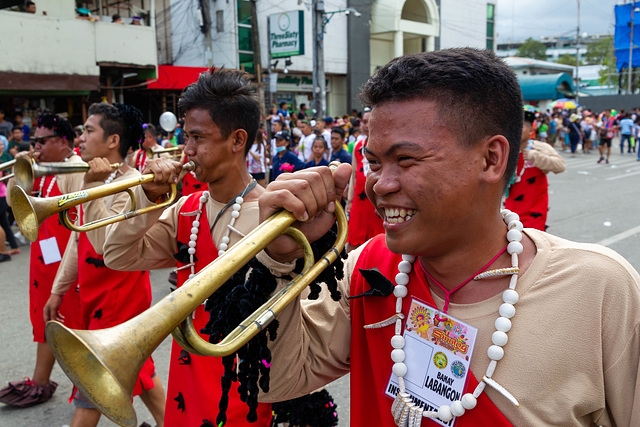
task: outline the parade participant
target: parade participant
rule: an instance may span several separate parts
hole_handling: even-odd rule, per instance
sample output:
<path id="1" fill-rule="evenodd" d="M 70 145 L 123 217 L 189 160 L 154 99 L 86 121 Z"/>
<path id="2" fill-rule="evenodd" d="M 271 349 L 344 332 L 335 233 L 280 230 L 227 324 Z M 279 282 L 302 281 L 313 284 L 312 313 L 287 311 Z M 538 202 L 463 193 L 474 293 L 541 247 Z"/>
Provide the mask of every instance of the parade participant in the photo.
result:
<path id="1" fill-rule="evenodd" d="M 264 189 L 253 180 L 247 169 L 246 156 L 256 135 L 260 118 L 259 102 L 243 72 L 227 69 L 216 69 L 215 72 L 202 73 L 196 82 L 188 86 L 181 95 L 178 106 L 185 115 L 185 153 L 187 160 L 195 162 L 195 178 L 207 185 L 206 189 L 181 198 L 163 212 L 155 211 L 109 227 L 104 248 L 105 263 L 111 268 L 130 271 L 176 267 L 177 259 L 179 286 L 224 252 L 258 224 L 258 210 L 257 199 Z M 183 426 L 218 425 L 218 403 L 222 395 L 219 384 L 224 369 L 220 358 L 195 356 L 185 351 L 174 340 L 172 344 L 165 416 L 165 426 Z M 168 159 L 149 159 L 144 173 L 154 173 L 155 181 L 133 189 L 139 208 L 153 204 L 168 192 L 168 182 L 175 182 L 181 170 L 181 163 Z M 231 386 L 226 413 L 227 424 L 233 426 L 269 426 L 271 419 L 271 405 L 261 403 L 251 411 L 257 422 L 250 424 L 246 421 L 248 411 L 236 387 Z M 201 305 L 195 312 L 193 322 L 198 331 L 206 325 L 209 315 Z M 122 209 L 129 210 L 129 203 Z"/>
<path id="2" fill-rule="evenodd" d="M 272 167 L 270 175 L 270 180 L 275 180 L 281 173 L 292 172 L 305 168 L 305 164 L 292 152 L 289 149 L 289 141 L 290 137 L 288 131 L 280 131 L 275 135 L 276 145 L 276 153 L 272 160 Z"/>
<path id="3" fill-rule="evenodd" d="M 508 196 L 505 201 L 506 208 L 518 214 L 524 227 L 535 228 L 542 231 L 546 231 L 546 224 L 549 200 L 548 195 L 548 183 L 546 175 L 550 172 L 557 174 L 565 171 L 566 167 L 563 159 L 552 146 L 544 142 L 528 139 L 535 114 L 531 112 L 525 111 L 523 129 L 517 168 L 508 191 Z"/>
<path id="4" fill-rule="evenodd" d="M 143 125 L 144 131 L 144 138 L 138 149 L 134 151 L 134 155 L 129 158 L 128 164 L 136 169 L 140 172 L 144 170 L 148 159 L 149 152 L 153 153 L 158 152 L 163 150 L 163 148 L 158 142 L 156 136 L 157 134 L 155 126 L 152 124 L 148 123 Z M 160 156 L 164 157 L 168 157 L 169 155 L 165 153 L 161 153 Z"/>
<path id="5" fill-rule="evenodd" d="M 101 254 L 106 232 L 102 227 L 85 233 L 74 232 L 69 240 L 49 298 L 44 310 L 44 322 L 52 320 L 65 321 L 57 312 L 69 288 L 78 282 L 82 329 L 90 330 L 103 329 L 118 325 L 134 317 L 150 307 L 152 295 L 148 271 L 122 272 L 106 268 Z M 80 138 L 81 159 L 89 164 L 90 168 L 84 176 L 83 188 L 87 189 L 140 176 L 139 172 L 123 162 L 129 149 L 138 146 L 143 137 L 142 114 L 134 107 L 122 104 L 95 103 L 88 108 L 89 116 L 84 125 L 85 130 Z M 153 360 L 148 358 L 136 382 L 133 395 L 140 395 L 158 425 L 163 425 L 165 399 L 163 386 L 156 374 Z M 78 217 L 78 225 L 84 224 L 118 214 L 130 196 L 125 191 L 80 205 Z M 75 392 L 73 399 L 76 409 L 71 422 L 71 427 L 97 426 L 101 415 L 80 392 Z M 113 170 L 110 164 L 120 164 L 119 169 Z"/>
<path id="6" fill-rule="evenodd" d="M 327 144 L 325 138 L 317 135 L 312 147 L 312 157 L 310 161 L 306 163 L 304 167 L 306 168 L 318 166 L 328 166 L 329 162 L 324 158 L 325 153 L 327 150 Z"/>
<path id="7" fill-rule="evenodd" d="M 272 351 L 271 388 L 260 400 L 273 402 L 301 394 L 351 372 L 351 426 L 386 426 L 401 425 L 432 425 L 428 418 L 438 418 L 441 425 L 469 426 L 542 425 L 639 425 L 640 295 L 640 276 L 620 255 L 602 246 L 572 242 L 532 229 L 523 229 L 517 214 L 499 211 L 503 192 L 516 168 L 522 131 L 522 96 L 516 76 L 510 68 L 492 52 L 461 47 L 398 57 L 383 67 L 364 85 L 360 99 L 372 108 L 366 156 L 372 167 L 367 177 L 367 193 L 384 219 L 385 233 L 349 254 L 340 288 L 344 297 L 337 303 L 322 293 L 318 301 L 293 302 L 278 314 L 278 337 L 270 346 Z M 328 168 L 315 168 L 284 176 L 271 184 L 259 200 L 261 220 L 285 207 L 301 221 L 297 226 L 313 241 L 324 233 L 334 220 L 330 212 L 346 186 L 350 168 L 342 164 L 332 175 Z M 300 256 L 297 244 L 283 235 L 258 256 L 266 267 L 278 275 L 291 273 L 290 261 Z"/>
<path id="8" fill-rule="evenodd" d="M 612 139 L 615 135 L 616 127 L 615 122 L 615 118 L 611 116 L 611 110 L 605 110 L 602 114 L 602 116 L 597 126 L 599 134 L 600 142 L 598 146 L 600 157 L 597 163 L 604 161 L 609 165 L 609 161 L 611 150 Z M 606 160 L 605 157 L 605 150 L 606 152 Z M 640 157 L 640 150 L 639 155 Z"/>
<path id="9" fill-rule="evenodd" d="M 29 276 L 29 310 L 33 333 L 33 339 L 37 344 L 36 366 L 32 378 L 17 382 L 10 382 L 8 386 L 0 390 L 0 402 L 19 407 L 31 406 L 48 401 L 58 386 L 50 378 L 55 359 L 45 339 L 44 330 L 43 309 L 49 297 L 54 279 L 71 232 L 60 223 L 58 217 L 54 215 L 46 219 L 39 228 L 37 240 L 31 244 Z M 72 150 L 75 133 L 67 120 L 55 114 L 44 114 L 38 118 L 34 136 L 35 148 L 34 157 L 39 162 L 80 162 L 81 160 Z M 45 176 L 35 180 L 34 187 L 38 197 L 52 197 L 77 191 L 81 189 L 83 179 L 82 174 L 60 174 L 62 175 Z M 65 324 L 71 328 L 79 328 L 78 298 L 75 286 L 71 286 L 60 309 L 61 315 L 65 317 Z M 7 187 L 7 195 L 15 184 L 15 180 L 9 179 Z M 15 157 L 28 156 L 30 152 L 19 152 Z"/>
<path id="10" fill-rule="evenodd" d="M 330 161 L 338 161 L 342 163 L 352 164 L 352 155 L 348 153 L 348 151 L 344 149 L 345 143 L 345 132 L 342 128 L 334 127 L 331 131 L 331 144 L 332 150 L 330 158 Z"/>
<path id="11" fill-rule="evenodd" d="M 352 163 L 352 175 L 350 180 L 347 198 L 346 209 L 349 216 L 349 232 L 347 240 L 347 251 L 351 251 L 364 243 L 371 238 L 384 232 L 382 223 L 382 219 L 377 213 L 371 202 L 367 197 L 365 190 L 366 175 L 369 173 L 369 164 L 364 155 L 367 144 L 369 130 L 368 126 L 370 115 L 370 109 L 365 108 L 361 124 L 361 129 L 362 133 L 359 140 L 357 140 L 353 150 Z"/>
<path id="12" fill-rule="evenodd" d="M 311 149 L 316 136 L 311 125 L 309 121 L 302 119 L 298 119 L 297 126 L 300 130 L 302 134 L 299 144 L 298 149 L 298 158 L 303 162 L 307 162 L 311 157 Z"/>

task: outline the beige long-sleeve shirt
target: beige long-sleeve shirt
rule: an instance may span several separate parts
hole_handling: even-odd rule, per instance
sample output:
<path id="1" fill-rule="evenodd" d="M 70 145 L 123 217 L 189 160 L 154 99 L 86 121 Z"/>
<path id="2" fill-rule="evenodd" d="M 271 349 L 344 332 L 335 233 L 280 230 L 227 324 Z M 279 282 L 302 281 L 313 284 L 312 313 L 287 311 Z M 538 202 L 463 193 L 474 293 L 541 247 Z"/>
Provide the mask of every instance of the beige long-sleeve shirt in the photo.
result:
<path id="1" fill-rule="evenodd" d="M 107 237 L 103 246 L 105 263 L 110 268 L 117 270 L 132 271 L 176 267 L 176 260 L 173 256 L 177 251 L 177 239 L 179 212 L 187 197 L 183 197 L 174 204 L 162 211 L 158 210 L 111 225 L 107 227 Z M 233 227 L 245 235 L 258 225 L 259 213 L 257 201 L 245 201 L 238 216 Z M 231 209 L 227 209 L 211 232 L 214 243 L 219 247 L 222 239 L 227 234 L 227 226 L 231 220 Z M 206 206 L 207 219 L 209 226 L 213 226 L 216 217 L 226 204 L 209 197 Z M 147 198 L 141 186 L 133 189 L 139 208 L 154 205 Z M 229 236 L 231 246 L 243 237 L 232 231 Z M 126 202 L 124 209 L 130 210 L 130 202 Z"/>
<path id="2" fill-rule="evenodd" d="M 548 174 L 550 171 L 556 174 L 566 171 L 566 165 L 562 157 L 552 146 L 547 143 L 539 141 L 533 141 L 533 148 L 524 150 L 523 153 L 524 159 L 532 162 L 534 167 L 539 168 L 543 173 Z"/>
<path id="3" fill-rule="evenodd" d="M 64 295 L 67 291 L 77 280 L 78 276 L 77 247 L 79 234 L 74 231 L 70 236 L 60 265 L 54 281 L 51 293 L 57 295 Z M 127 192 L 121 192 L 110 196 L 104 197 L 88 202 L 82 204 L 84 219 L 83 224 L 96 220 L 105 218 L 122 212 L 129 198 Z M 87 237 L 97 253 L 101 253 L 104 242 L 106 238 L 106 227 L 100 227 L 93 230 L 86 232 Z M 125 173 L 117 176 L 113 182 L 118 182 L 132 178 L 139 177 L 141 173 L 130 167 Z M 95 182 L 85 185 L 85 189 L 95 188 L 104 184 L 101 182 Z"/>
<path id="4" fill-rule="evenodd" d="M 537 253 L 531 265 L 518 281 L 517 290 L 520 296 L 505 352 L 493 377 L 519 400 L 520 408 L 516 407 L 489 387 L 484 390 L 501 412 L 516 426 L 560 425 L 565 426 L 640 426 L 640 276 L 620 255 L 597 245 L 573 243 L 533 229 L 525 229 L 526 234 L 535 242 Z M 350 360 L 350 335 L 364 332 L 351 330 L 348 296 L 351 276 L 363 246 L 350 253 L 345 266 L 345 279 L 338 283 L 343 299 L 335 303 L 324 290 L 318 300 L 294 302 L 278 315 L 280 326 L 277 339 L 270 346 L 272 353 L 270 392 L 260 396 L 261 401 L 272 402 L 284 400 L 305 394 L 347 373 L 351 364 L 369 363 L 361 360 Z M 487 354 L 502 298 L 500 294 L 478 303 L 449 305 L 449 314 L 479 329 L 470 369 L 478 379 L 482 377 L 490 361 Z M 260 259 L 277 275 L 288 274 L 292 266 L 275 262 L 262 253 Z M 391 348 L 380 348 L 381 357 L 389 357 Z M 444 301 L 432 292 L 436 305 L 442 308 Z M 352 424 L 357 425 L 352 412 Z M 352 399 L 363 398 L 352 394 Z"/>

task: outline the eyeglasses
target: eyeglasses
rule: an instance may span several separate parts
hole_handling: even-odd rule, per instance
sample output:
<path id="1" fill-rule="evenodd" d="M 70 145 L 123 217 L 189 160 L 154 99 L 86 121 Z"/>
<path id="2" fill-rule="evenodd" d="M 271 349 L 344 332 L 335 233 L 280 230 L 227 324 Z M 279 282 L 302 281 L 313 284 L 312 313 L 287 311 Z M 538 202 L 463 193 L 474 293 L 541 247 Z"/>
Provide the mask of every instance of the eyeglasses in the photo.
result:
<path id="1" fill-rule="evenodd" d="M 51 138 L 58 137 L 58 135 L 52 134 L 54 135 L 49 135 L 41 137 L 30 137 L 30 140 L 32 144 L 36 144 L 38 143 L 42 145 L 46 143 L 47 140 Z"/>

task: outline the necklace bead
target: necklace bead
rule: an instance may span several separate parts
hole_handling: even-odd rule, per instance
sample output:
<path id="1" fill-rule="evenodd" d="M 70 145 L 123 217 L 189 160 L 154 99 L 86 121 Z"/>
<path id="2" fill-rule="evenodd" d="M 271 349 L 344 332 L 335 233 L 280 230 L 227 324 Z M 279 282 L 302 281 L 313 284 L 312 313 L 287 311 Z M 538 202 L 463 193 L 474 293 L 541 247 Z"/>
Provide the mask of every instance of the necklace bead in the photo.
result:
<path id="1" fill-rule="evenodd" d="M 507 236 L 508 243 L 507 252 L 512 256 L 512 269 L 498 269 L 495 273 L 476 276 L 476 281 L 488 277 L 493 277 L 497 274 L 511 274 L 509 289 L 505 290 L 502 295 L 503 302 L 498 309 L 500 315 L 495 322 L 496 331 L 492 335 L 492 345 L 488 347 L 487 354 L 491 361 L 484 376 L 473 393 L 465 393 L 460 399 L 453 402 L 449 405 L 442 405 L 435 411 L 423 411 L 412 402 L 410 395 L 406 392 L 404 378 L 408 370 L 407 366 L 404 362 L 406 357 L 404 349 L 405 340 L 402 334 L 402 319 L 398 317 L 395 322 L 384 321 L 376 324 L 364 326 L 367 328 L 388 326 L 395 323 L 395 334 L 391 339 L 391 359 L 394 363 L 392 369 L 393 374 L 398 378 L 399 391 L 392 405 L 391 411 L 397 425 L 401 427 L 420 426 L 422 417 L 437 418 L 444 422 L 448 422 L 455 417 L 463 416 L 466 411 L 475 408 L 477 404 L 477 398 L 484 390 L 487 383 L 517 406 L 517 401 L 510 393 L 491 378 L 497 366 L 497 362 L 504 357 L 504 347 L 508 342 L 507 332 L 511 330 L 512 324 L 510 319 L 515 316 L 516 310 L 514 306 L 519 300 L 519 294 L 515 291 L 518 275 L 518 255 L 522 253 L 524 248 L 521 242 L 523 227 L 518 215 L 505 209 L 501 213 L 508 229 Z M 409 274 L 412 270 L 416 257 L 411 255 L 402 255 L 402 260 L 398 265 L 398 272 L 395 277 L 394 295 L 396 299 L 396 316 L 401 316 L 403 299 L 408 295 Z"/>

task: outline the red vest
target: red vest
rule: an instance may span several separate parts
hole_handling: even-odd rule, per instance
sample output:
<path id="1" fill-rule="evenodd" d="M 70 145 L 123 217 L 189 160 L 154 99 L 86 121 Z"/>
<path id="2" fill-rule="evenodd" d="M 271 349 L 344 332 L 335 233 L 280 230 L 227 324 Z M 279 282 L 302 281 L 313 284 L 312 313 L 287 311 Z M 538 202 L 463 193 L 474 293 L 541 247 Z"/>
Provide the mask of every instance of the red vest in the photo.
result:
<path id="1" fill-rule="evenodd" d="M 221 393 L 220 379 L 225 371 L 220 358 L 196 356 L 188 354 L 173 340 L 171 355 L 165 414 L 165 423 L 166 427 L 191 426 L 201 426 L 205 419 L 215 425 Z M 240 401 L 236 382 L 229 391 L 229 403 L 227 411 L 227 426 L 269 427 L 271 422 L 271 404 L 260 403 L 257 410 L 258 422 L 249 424 L 246 420 L 248 409 L 247 405 Z M 196 249 L 196 260 L 195 271 L 199 271 L 217 258 L 218 252 L 208 230 L 210 230 L 204 206 L 200 219 L 200 224 Z M 185 216 L 181 213 L 197 211 L 200 205 L 199 200 L 203 192 L 199 191 L 190 195 L 181 208 L 178 223 L 178 241 L 187 244 L 190 239 L 192 223 L 196 216 Z M 204 311 L 204 306 L 200 305 L 196 310 L 193 322 L 196 330 L 200 331 L 209 320 L 209 313 Z M 191 269 L 187 268 L 178 271 L 178 288 L 188 279 Z M 209 336 L 200 334 L 207 342 Z M 178 261 L 178 267 L 185 265 Z"/>
<path id="2" fill-rule="evenodd" d="M 30 314 L 35 342 L 45 343 L 43 309 L 50 296 L 52 287 L 60 262 L 45 265 L 39 242 L 55 236 L 60 255 L 64 254 L 71 231 L 64 227 L 59 221 L 58 215 L 52 215 L 45 220 L 39 228 L 37 241 L 31 244 L 30 257 L 29 280 Z M 65 325 L 73 329 L 81 327 L 78 302 L 77 286 L 73 284 L 65 295 L 59 311 L 65 318 Z M 36 181 L 34 187 L 39 188 L 42 179 L 44 181 L 42 198 L 45 196 L 54 176 L 45 176 Z M 49 197 L 59 196 L 61 193 L 56 182 L 49 193 Z"/>
<path id="3" fill-rule="evenodd" d="M 80 307 L 83 329 L 92 330 L 108 328 L 118 325 L 136 316 L 150 307 L 152 296 L 149 275 L 148 271 L 118 271 L 107 268 L 104 264 L 104 258 L 96 252 L 85 233 L 79 233 L 77 248 L 78 262 L 78 276 Z M 155 364 L 150 356 L 146 361 L 139 375 L 134 387 L 134 397 L 142 392 L 142 388 L 148 390 L 154 387 L 153 380 L 155 373 Z M 80 209 L 80 223 L 84 223 L 82 209 Z"/>
<path id="4" fill-rule="evenodd" d="M 384 229 L 382 225 L 382 220 L 378 215 L 372 203 L 367 197 L 365 192 L 366 176 L 364 172 L 363 161 L 364 158 L 362 150 L 367 140 L 362 140 L 357 142 L 354 148 L 353 154 L 356 160 L 356 164 L 354 192 L 349 220 L 348 241 L 351 245 L 358 246 L 364 243 L 371 238 L 379 234 L 384 233 Z"/>
<path id="5" fill-rule="evenodd" d="M 186 196 L 196 192 L 200 192 L 207 189 L 207 185 L 197 180 L 192 172 L 188 172 L 190 173 L 185 174 L 182 181 L 182 196 Z"/>
<path id="6" fill-rule="evenodd" d="M 523 170 L 525 164 L 523 154 L 520 152 L 516 172 L 516 176 L 520 176 L 520 181 L 511 185 L 509 192 L 509 196 L 505 201 L 505 208 L 506 208 L 518 214 L 524 227 L 545 231 L 548 208 L 548 183 L 547 176 L 538 167 L 529 167 Z"/>
<path id="7" fill-rule="evenodd" d="M 396 298 L 393 294 L 387 297 L 362 297 L 350 300 L 351 322 L 351 426 L 359 427 L 380 426 L 395 426 L 391 412 L 392 399 L 384 393 L 391 373 L 393 363 L 390 357 L 392 348 L 390 342 L 395 330 L 393 326 L 376 329 L 364 329 L 364 325 L 371 324 L 387 319 L 395 313 Z M 369 285 L 357 269 L 378 268 L 385 277 L 393 279 L 398 272 L 397 267 L 402 257 L 387 250 L 384 235 L 379 235 L 368 244 L 359 257 L 352 276 L 350 296 L 358 295 L 370 289 Z M 457 427 L 486 426 L 498 427 L 511 425 L 484 392 L 479 398 L 476 408 L 467 412 L 457 420 Z M 413 268 L 408 286 L 410 294 L 403 300 L 403 313 L 408 311 L 412 297 L 419 299 L 435 307 L 424 274 L 418 274 Z M 465 392 L 473 392 L 478 383 L 472 374 L 469 378 Z M 423 419 L 423 425 L 438 425 L 427 419 Z"/>

